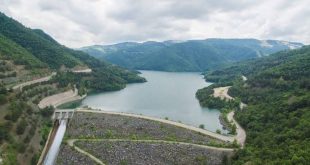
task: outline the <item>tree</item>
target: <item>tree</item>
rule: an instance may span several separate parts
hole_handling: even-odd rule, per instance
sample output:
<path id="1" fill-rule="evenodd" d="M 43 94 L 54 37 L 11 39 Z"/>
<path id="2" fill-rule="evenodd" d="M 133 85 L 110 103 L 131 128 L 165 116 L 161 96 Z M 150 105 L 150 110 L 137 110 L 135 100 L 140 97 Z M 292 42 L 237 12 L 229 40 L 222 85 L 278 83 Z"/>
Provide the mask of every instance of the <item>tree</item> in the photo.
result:
<path id="1" fill-rule="evenodd" d="M 52 106 L 48 106 L 50 107 L 45 107 L 45 108 L 40 110 L 40 112 L 43 117 L 50 117 L 54 112 L 54 107 Z"/>
<path id="2" fill-rule="evenodd" d="M 235 124 L 232 124 L 231 133 L 231 134 L 235 135 L 236 134 L 236 130 L 237 128 Z"/>
<path id="3" fill-rule="evenodd" d="M 205 128 L 204 124 L 201 124 L 200 123 L 199 128 L 204 129 Z"/>
<path id="4" fill-rule="evenodd" d="M 16 129 L 16 133 L 19 135 L 22 135 L 24 132 L 28 124 L 25 120 L 26 119 L 22 119 L 17 125 Z"/>

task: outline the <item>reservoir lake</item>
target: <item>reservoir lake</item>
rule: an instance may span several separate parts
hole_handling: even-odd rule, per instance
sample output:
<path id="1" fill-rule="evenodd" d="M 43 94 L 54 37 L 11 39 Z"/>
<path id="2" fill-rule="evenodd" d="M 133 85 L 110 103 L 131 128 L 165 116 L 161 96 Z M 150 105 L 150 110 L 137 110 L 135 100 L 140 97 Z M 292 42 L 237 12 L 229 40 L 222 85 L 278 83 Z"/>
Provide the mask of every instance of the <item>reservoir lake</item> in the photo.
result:
<path id="1" fill-rule="evenodd" d="M 91 94 L 82 101 L 82 106 L 86 105 L 93 108 L 99 108 L 103 110 L 110 111 L 125 112 L 144 115 L 161 118 L 165 118 L 167 117 L 171 120 L 191 125 L 198 127 L 200 124 L 204 124 L 205 129 L 215 132 L 218 129 L 223 131 L 219 119 L 220 112 L 215 109 L 202 108 L 199 104 L 198 100 L 195 98 L 195 94 L 198 89 L 211 85 L 205 81 L 200 73 L 182 72 L 171 72 L 149 71 L 139 71 L 143 74 L 140 75 L 148 80 L 144 83 L 129 84 L 125 89 L 118 91 L 98 93 L 96 94 Z"/>

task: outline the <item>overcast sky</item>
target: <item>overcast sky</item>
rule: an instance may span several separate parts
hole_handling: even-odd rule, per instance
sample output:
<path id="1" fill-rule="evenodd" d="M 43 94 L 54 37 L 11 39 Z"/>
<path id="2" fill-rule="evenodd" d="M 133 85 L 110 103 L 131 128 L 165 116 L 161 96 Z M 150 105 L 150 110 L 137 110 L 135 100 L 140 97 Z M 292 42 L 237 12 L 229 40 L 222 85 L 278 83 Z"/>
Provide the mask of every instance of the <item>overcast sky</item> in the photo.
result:
<path id="1" fill-rule="evenodd" d="M 42 29 L 53 37 L 62 44 L 75 48 L 95 44 L 109 44 L 127 41 L 140 41 L 153 40 L 157 41 L 168 40 L 180 40 L 214 38 L 242 38 L 275 39 L 302 42 L 306 44 L 310 44 L 310 0 L 239 0 L 238 2 L 234 0 L 0 0 L 0 10 L 6 14 L 21 22 L 28 27 Z"/>

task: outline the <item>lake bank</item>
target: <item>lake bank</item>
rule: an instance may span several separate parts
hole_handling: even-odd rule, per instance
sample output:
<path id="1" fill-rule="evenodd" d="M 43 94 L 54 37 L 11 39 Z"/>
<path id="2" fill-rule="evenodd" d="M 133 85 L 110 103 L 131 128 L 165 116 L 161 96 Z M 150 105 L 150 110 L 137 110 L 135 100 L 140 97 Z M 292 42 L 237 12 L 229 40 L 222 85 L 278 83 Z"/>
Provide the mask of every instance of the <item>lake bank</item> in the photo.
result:
<path id="1" fill-rule="evenodd" d="M 176 73 L 170 72 L 148 71 L 141 71 L 141 76 L 146 78 L 147 82 L 140 84 L 130 84 L 124 89 L 120 91 L 109 92 L 90 94 L 82 101 L 82 106 L 88 106 L 95 109 L 103 109 L 109 111 L 132 113 L 145 115 L 160 118 L 167 118 L 175 121 L 180 122 L 198 127 L 200 125 L 204 125 L 204 128 L 214 132 L 218 129 L 224 132 L 226 131 L 222 129 L 222 126 L 219 120 L 220 112 L 215 109 L 202 108 L 195 96 L 196 91 L 200 88 L 208 86 L 212 83 L 205 82 L 205 81 L 200 73 Z"/>

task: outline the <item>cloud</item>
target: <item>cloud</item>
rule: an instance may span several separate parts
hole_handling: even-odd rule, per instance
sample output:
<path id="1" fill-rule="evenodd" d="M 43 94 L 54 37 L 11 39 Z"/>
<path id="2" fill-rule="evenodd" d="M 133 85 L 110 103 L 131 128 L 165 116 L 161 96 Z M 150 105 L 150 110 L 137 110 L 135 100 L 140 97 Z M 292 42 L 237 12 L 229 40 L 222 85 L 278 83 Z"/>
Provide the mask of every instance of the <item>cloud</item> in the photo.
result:
<path id="1" fill-rule="evenodd" d="M 95 44 L 108 44 L 127 41 L 166 40 L 179 40 L 213 38 L 245 38 L 274 39 L 294 41 L 302 42 L 308 44 L 310 43 L 310 19 L 306 18 L 310 15 L 310 0 L 304 0 L 295 1 L 287 0 L 258 0 L 254 1 L 242 0 L 237 1 L 223 0 L 212 1 L 210 0 L 158 0 L 154 1 L 142 0 L 58 0 L 54 1 L 48 0 L 30 0 L 26 1 L 18 0 L 2 0 L 0 3 L 0 10 L 6 14 L 21 22 L 28 27 L 42 29 L 61 43 L 70 47 L 78 47 Z"/>

